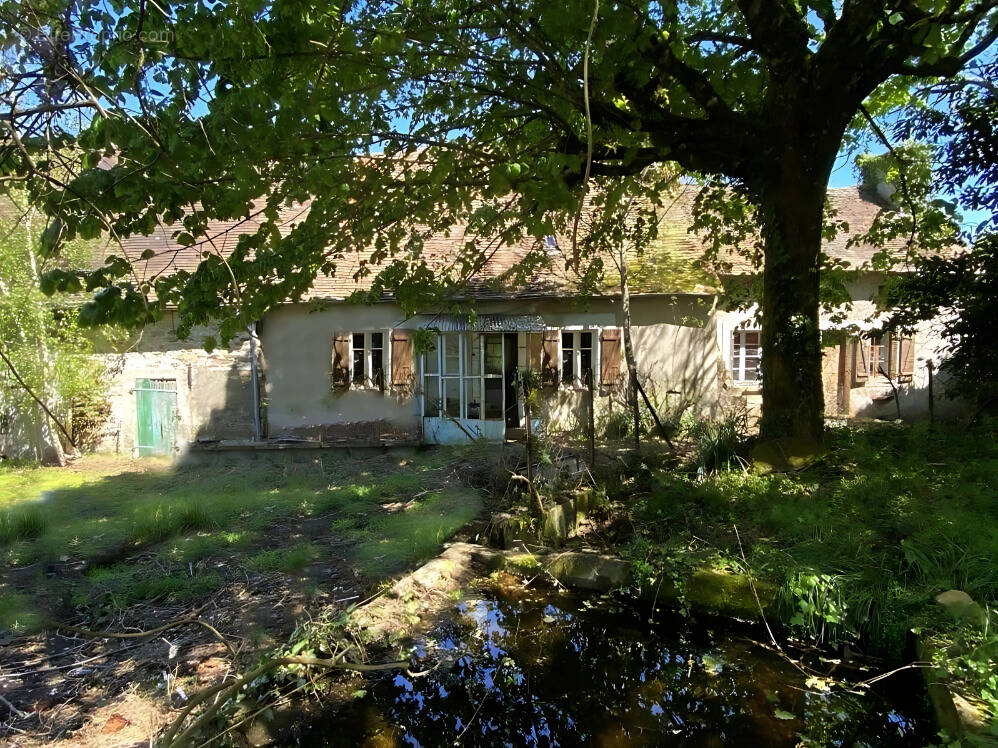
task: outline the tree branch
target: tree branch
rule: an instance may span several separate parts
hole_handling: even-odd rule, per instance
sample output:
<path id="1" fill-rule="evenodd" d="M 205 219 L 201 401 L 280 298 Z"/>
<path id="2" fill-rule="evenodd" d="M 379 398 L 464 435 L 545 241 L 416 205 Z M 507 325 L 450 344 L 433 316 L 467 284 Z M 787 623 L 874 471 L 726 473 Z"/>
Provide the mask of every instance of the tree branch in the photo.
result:
<path id="1" fill-rule="evenodd" d="M 16 380 L 24 390 L 55 424 L 66 438 L 69 444 L 75 449 L 76 445 L 66 428 L 62 423 L 52 412 L 46 404 L 37 396 L 33 390 L 24 380 L 12 362 L 2 348 L 0 348 L 0 357 L 6 365 Z"/>

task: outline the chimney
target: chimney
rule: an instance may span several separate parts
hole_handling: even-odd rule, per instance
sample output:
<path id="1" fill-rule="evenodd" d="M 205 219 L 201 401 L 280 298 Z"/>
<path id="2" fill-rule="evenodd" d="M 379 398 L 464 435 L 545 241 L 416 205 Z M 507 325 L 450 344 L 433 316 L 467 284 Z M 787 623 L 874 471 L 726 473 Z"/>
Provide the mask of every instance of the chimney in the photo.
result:
<path id="1" fill-rule="evenodd" d="M 896 204 L 893 198 L 897 193 L 897 189 L 888 179 L 888 172 L 893 158 L 890 153 L 878 154 L 866 153 L 857 157 L 856 165 L 860 175 L 862 188 L 871 192 L 876 192 L 881 199 L 892 204 Z"/>

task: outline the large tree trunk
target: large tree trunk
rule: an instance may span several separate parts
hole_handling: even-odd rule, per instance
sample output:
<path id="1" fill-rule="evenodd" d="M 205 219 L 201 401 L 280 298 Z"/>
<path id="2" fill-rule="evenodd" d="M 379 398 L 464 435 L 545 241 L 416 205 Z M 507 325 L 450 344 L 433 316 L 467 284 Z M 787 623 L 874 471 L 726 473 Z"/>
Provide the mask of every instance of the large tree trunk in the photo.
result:
<path id="1" fill-rule="evenodd" d="M 819 317 L 819 271 L 824 201 L 828 176 L 833 158 L 800 158 L 801 149 L 791 149 L 776 171 L 775 178 L 760 189 L 762 228 L 765 252 L 762 312 L 762 368 L 763 405 L 760 432 L 763 438 L 793 437 L 821 441 L 823 434 L 823 398 Z"/>

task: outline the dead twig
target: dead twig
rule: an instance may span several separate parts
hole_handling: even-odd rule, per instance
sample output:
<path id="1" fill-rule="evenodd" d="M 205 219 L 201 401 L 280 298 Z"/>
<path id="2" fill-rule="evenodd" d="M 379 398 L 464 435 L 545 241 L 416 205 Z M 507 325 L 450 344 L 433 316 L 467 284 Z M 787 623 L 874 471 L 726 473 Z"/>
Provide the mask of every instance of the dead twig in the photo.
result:
<path id="1" fill-rule="evenodd" d="M 0 703 L 6 706 L 11 713 L 21 718 L 29 716 L 28 713 L 23 712 L 15 706 L 0 693 Z"/>

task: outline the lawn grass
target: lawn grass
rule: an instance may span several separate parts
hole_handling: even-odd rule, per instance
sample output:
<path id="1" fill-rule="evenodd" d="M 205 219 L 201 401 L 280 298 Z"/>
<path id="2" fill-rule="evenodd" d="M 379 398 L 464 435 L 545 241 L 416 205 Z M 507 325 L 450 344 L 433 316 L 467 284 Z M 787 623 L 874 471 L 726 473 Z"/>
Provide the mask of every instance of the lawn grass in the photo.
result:
<path id="1" fill-rule="evenodd" d="M 640 532 L 626 550 L 638 572 L 650 580 L 662 567 L 706 564 L 725 569 L 748 570 L 781 586 L 780 617 L 793 634 L 835 644 L 846 643 L 897 658 L 910 640 L 911 628 L 938 633 L 943 641 L 965 635 L 933 601 L 938 593 L 952 589 L 964 590 L 986 607 L 998 604 L 998 447 L 993 424 L 971 433 L 953 429 L 883 424 L 862 428 L 831 428 L 826 457 L 806 471 L 787 475 L 761 475 L 735 468 L 706 475 L 649 466 L 607 486 L 629 500 L 628 514 Z M 985 632 L 974 641 L 991 640 L 973 655 L 995 670 L 998 665 L 998 638 Z"/>
<path id="2" fill-rule="evenodd" d="M 334 554 L 370 582 L 400 571 L 438 552 L 441 543 L 481 510 L 482 502 L 476 491 L 458 486 L 448 466 L 463 451 L 429 450 L 360 458 L 278 454 L 239 459 L 221 457 L 209 464 L 175 466 L 162 461 L 113 460 L 103 457 L 85 458 L 70 469 L 32 466 L 0 466 L 0 624 L 20 632 L 40 625 L 51 608 L 53 595 L 66 607 L 98 613 L 153 599 L 190 600 L 220 587 L 234 568 L 254 573 L 295 573 Z M 77 566 L 84 561 L 85 571 L 68 580 L 61 574 L 45 576 L 46 569 Z M 31 594 L 24 582 L 33 572 L 39 595 Z M 6 578 L 20 568 L 17 590 Z"/>

